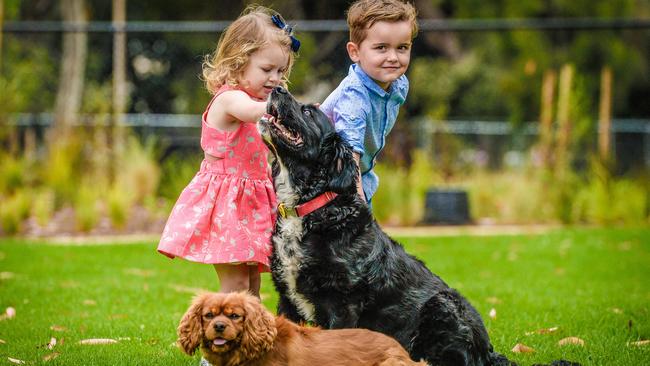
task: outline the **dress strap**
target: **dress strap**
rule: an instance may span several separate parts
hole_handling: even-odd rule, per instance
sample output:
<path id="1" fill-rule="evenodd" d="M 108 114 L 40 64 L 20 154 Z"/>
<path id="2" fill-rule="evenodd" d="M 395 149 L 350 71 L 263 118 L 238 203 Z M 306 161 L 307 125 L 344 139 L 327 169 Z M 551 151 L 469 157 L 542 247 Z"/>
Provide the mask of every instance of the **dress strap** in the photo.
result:
<path id="1" fill-rule="evenodd" d="M 231 86 L 227 84 L 224 84 L 217 90 L 206 107 L 204 114 L 208 114 L 207 113 L 215 99 L 221 94 L 226 91 L 233 90 L 241 90 L 241 89 Z"/>

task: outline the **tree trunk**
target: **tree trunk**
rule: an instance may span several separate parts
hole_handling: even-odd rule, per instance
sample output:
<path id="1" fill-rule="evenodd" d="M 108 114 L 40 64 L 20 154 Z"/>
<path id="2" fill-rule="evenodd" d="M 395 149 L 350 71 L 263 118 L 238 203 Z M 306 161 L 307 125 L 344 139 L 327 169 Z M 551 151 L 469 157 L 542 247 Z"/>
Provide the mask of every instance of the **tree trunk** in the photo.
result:
<path id="1" fill-rule="evenodd" d="M 556 171 L 563 173 L 568 169 L 570 161 L 569 151 L 572 126 L 571 113 L 571 95 L 573 82 L 574 70 L 573 66 L 569 64 L 565 64 L 561 69 L 559 79 L 559 90 L 557 114 L 558 126 L 557 134 L 556 159 Z"/>
<path id="2" fill-rule="evenodd" d="M 112 19 L 113 25 L 116 30 L 113 41 L 113 86 L 112 91 L 113 107 L 112 130 L 112 158 L 111 166 L 114 170 L 124 150 L 125 139 L 124 124 L 124 114 L 126 110 L 127 101 L 126 74 L 126 0 L 113 0 L 113 6 Z M 111 176 L 114 175 L 112 170 Z"/>
<path id="3" fill-rule="evenodd" d="M 599 154 L 602 161 L 606 164 L 610 164 L 611 152 L 611 137 L 610 133 L 611 129 L 611 105 L 612 75 L 611 67 L 605 66 L 601 72 L 601 84 L 599 108 L 598 140 Z"/>
<path id="4" fill-rule="evenodd" d="M 557 76 L 555 70 L 549 70 L 544 73 L 542 88 L 541 99 L 539 135 L 539 142 L 542 161 L 542 165 L 546 168 L 550 168 L 552 164 L 551 149 L 553 141 L 553 113 L 554 91 L 555 89 Z"/>
<path id="5" fill-rule="evenodd" d="M 4 12 L 4 0 L 0 0 L 0 77 L 2 74 L 2 65 L 3 57 L 2 59 L 3 41 L 3 32 Z"/>
<path id="6" fill-rule="evenodd" d="M 462 56 L 460 43 L 455 33 L 447 31 L 441 32 L 433 32 L 429 31 L 423 35 L 426 42 L 429 46 L 438 50 L 447 57 L 453 60 L 457 60 Z M 423 19 L 443 19 L 444 17 L 440 10 L 436 8 L 431 0 L 416 0 L 415 4 L 417 7 L 419 17 Z"/>
<path id="7" fill-rule="evenodd" d="M 53 134 L 58 137 L 64 137 L 69 134 L 72 123 L 76 121 L 81 104 L 84 84 L 85 68 L 87 52 L 87 32 L 83 31 L 63 32 L 63 53 L 61 61 L 60 77 L 56 100 Z M 85 0 L 61 0 L 61 11 L 63 20 L 82 27 L 88 23 L 88 17 Z"/>

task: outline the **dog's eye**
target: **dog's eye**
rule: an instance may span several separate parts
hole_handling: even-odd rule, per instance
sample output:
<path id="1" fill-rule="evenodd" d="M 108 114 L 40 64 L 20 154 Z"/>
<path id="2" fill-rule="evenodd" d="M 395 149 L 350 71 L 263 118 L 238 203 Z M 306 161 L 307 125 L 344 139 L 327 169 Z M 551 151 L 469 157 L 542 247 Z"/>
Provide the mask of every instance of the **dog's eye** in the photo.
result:
<path id="1" fill-rule="evenodd" d="M 306 116 L 311 117 L 312 115 L 311 111 L 308 109 L 304 109 L 303 112 Z"/>
<path id="2" fill-rule="evenodd" d="M 230 314 L 228 317 L 233 320 L 239 319 L 241 316 L 237 314 L 233 313 L 234 314 Z"/>
<path id="3" fill-rule="evenodd" d="M 204 316 L 206 319 L 210 319 L 214 318 L 214 314 L 211 312 L 209 312 L 204 315 Z"/>

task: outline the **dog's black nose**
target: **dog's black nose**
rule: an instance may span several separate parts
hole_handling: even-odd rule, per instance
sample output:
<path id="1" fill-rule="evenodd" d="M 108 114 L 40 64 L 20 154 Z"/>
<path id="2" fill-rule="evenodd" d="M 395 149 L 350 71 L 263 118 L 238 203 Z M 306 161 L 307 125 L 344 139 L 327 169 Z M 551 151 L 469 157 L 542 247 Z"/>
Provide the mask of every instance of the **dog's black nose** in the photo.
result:
<path id="1" fill-rule="evenodd" d="M 223 332 L 225 330 L 226 326 L 224 323 L 219 322 L 214 325 L 215 330 L 219 332 Z"/>
<path id="2" fill-rule="evenodd" d="M 273 89 L 278 93 L 283 94 L 287 94 L 287 90 L 280 86 L 278 86 Z"/>

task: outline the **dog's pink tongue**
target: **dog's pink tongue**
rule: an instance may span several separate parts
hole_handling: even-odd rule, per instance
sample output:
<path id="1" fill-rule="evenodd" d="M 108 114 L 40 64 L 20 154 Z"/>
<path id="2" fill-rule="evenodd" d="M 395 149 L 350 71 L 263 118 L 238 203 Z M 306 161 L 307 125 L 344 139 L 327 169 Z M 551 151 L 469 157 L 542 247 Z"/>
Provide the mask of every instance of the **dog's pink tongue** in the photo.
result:
<path id="1" fill-rule="evenodd" d="M 215 345 L 223 345 L 227 342 L 226 340 L 221 338 L 218 338 L 213 341 L 214 346 Z"/>

